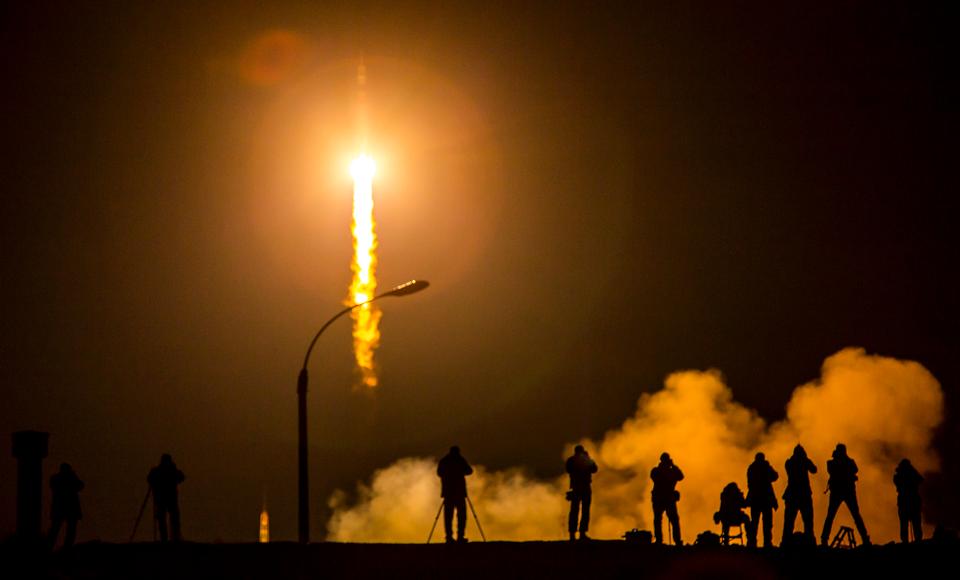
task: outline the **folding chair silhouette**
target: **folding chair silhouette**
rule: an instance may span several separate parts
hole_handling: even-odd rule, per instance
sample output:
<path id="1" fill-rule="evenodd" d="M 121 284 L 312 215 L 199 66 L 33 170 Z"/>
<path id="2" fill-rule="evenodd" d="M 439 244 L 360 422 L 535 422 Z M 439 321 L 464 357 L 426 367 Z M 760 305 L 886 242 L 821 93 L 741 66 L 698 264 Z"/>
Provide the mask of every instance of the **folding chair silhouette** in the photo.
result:
<path id="1" fill-rule="evenodd" d="M 722 545 L 729 545 L 731 542 L 731 540 L 737 540 L 741 546 L 744 545 L 744 529 L 742 523 L 736 528 L 740 531 L 735 534 L 730 532 L 735 529 L 734 527 L 728 527 L 726 534 L 721 533 L 720 537 Z M 721 531 L 722 533 L 722 526 Z"/>

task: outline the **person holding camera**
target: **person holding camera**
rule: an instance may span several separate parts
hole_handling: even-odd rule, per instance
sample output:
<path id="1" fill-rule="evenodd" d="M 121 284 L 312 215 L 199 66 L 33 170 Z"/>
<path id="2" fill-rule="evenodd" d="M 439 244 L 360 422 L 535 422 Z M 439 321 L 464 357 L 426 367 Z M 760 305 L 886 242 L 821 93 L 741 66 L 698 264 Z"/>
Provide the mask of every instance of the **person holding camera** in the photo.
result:
<path id="1" fill-rule="evenodd" d="M 184 473 L 178 469 L 170 454 L 162 454 L 159 465 L 151 469 L 148 475 L 148 483 L 154 499 L 155 517 L 159 530 L 161 542 L 168 542 L 168 516 L 173 539 L 178 542 L 181 540 L 181 530 L 180 513 L 178 499 L 178 487 L 185 479 Z"/>
<path id="2" fill-rule="evenodd" d="M 778 480 L 779 474 L 766 459 L 764 453 L 760 452 L 755 454 L 755 460 L 748 468 L 747 472 L 748 492 L 746 500 L 750 508 L 752 526 L 748 528 L 748 547 L 756 547 L 758 530 L 762 518 L 762 526 L 764 547 L 772 547 L 773 511 L 778 509 L 778 502 L 773 487 L 773 482 Z"/>
<path id="3" fill-rule="evenodd" d="M 796 518 L 799 512 L 803 523 L 803 535 L 812 545 L 814 542 L 813 509 L 812 491 L 808 475 L 817 473 L 817 467 L 807 455 L 802 445 L 796 444 L 793 454 L 785 463 L 788 482 L 783 497 L 785 505 L 785 511 L 783 533 L 781 545 L 787 545 L 792 541 Z"/>
<path id="4" fill-rule="evenodd" d="M 679 492 L 675 489 L 676 484 L 684 478 L 682 471 L 675 465 L 668 453 L 664 452 L 660 457 L 660 464 L 651 470 L 651 478 L 654 483 L 652 494 L 652 501 L 654 513 L 654 532 L 656 544 L 662 544 L 663 539 L 662 528 L 662 518 L 665 511 L 672 527 L 674 543 L 678 546 L 682 545 L 680 526 L 677 506 L 680 496 Z"/>
<path id="5" fill-rule="evenodd" d="M 597 466 L 582 445 L 577 445 L 574 450 L 574 454 L 566 460 L 566 471 L 569 475 L 570 481 L 570 489 L 565 496 L 570 503 L 568 523 L 569 537 L 572 542 L 576 539 L 576 533 L 579 528 L 579 540 L 589 540 L 587 533 L 589 527 L 590 509 L 592 494 L 591 486 L 592 482 L 592 475 L 598 471 Z"/>
<path id="6" fill-rule="evenodd" d="M 469 463 L 462 455 L 458 446 L 452 446 L 448 454 L 439 461 L 436 473 L 441 480 L 441 493 L 444 517 L 444 526 L 446 537 L 446 543 L 453 543 L 454 539 L 452 531 L 453 514 L 456 510 L 457 520 L 457 531 L 456 542 L 466 543 L 465 531 L 467 515 L 466 511 L 467 493 L 465 477 L 472 474 L 473 470 Z"/>
<path id="7" fill-rule="evenodd" d="M 837 511 L 842 503 L 846 503 L 860 535 L 863 545 L 870 545 L 870 540 L 859 509 L 856 493 L 856 485 L 858 468 L 854 460 L 847 455 L 846 446 L 839 442 L 832 455 L 832 459 L 827 461 L 827 470 L 829 475 L 828 488 L 830 493 L 827 513 L 821 537 L 821 544 L 828 545 L 832 524 Z"/>

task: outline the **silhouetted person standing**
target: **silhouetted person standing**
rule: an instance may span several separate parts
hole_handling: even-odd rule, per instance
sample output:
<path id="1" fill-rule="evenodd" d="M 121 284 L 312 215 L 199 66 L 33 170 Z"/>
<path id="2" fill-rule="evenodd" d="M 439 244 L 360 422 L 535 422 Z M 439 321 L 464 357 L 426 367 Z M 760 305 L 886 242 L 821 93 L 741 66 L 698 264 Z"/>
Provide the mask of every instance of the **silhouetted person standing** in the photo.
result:
<path id="1" fill-rule="evenodd" d="M 792 536 L 794 529 L 796 517 L 799 511 L 803 523 L 804 533 L 812 542 L 814 537 L 812 492 L 808 475 L 817 473 L 817 467 L 807 456 L 804 448 L 798 444 L 795 448 L 792 456 L 786 461 L 785 465 L 788 481 L 783 497 L 785 504 L 785 515 L 782 541 L 782 545 L 787 544 Z"/>
<path id="2" fill-rule="evenodd" d="M 593 474 L 599 469 L 582 445 L 577 445 L 572 456 L 566 460 L 565 468 L 570 480 L 570 490 L 567 495 L 570 502 L 570 508 L 568 520 L 568 528 L 570 540 L 575 540 L 578 527 L 578 515 L 580 540 L 589 540 L 587 533 L 589 524 L 592 495 L 591 487 Z"/>
<path id="3" fill-rule="evenodd" d="M 834 518 L 841 503 L 846 503 L 860 535 L 863 545 L 869 545 L 870 541 L 867 531 L 859 510 L 856 493 L 856 485 L 858 468 L 855 462 L 847 454 L 845 444 L 838 444 L 832 455 L 832 459 L 827 461 L 827 469 L 829 476 L 828 485 L 830 494 L 827 514 L 821 536 L 821 542 L 824 546 L 829 544 L 829 538 Z"/>
<path id="4" fill-rule="evenodd" d="M 763 452 L 755 454 L 755 460 L 747 469 L 748 494 L 746 500 L 750 508 L 752 525 L 748 529 L 748 546 L 757 547 L 757 534 L 762 518 L 764 547 L 772 547 L 773 510 L 777 509 L 778 505 L 772 483 L 778 479 L 779 475 L 766 459 Z"/>
<path id="5" fill-rule="evenodd" d="M 473 469 L 461 454 L 458 446 L 452 446 L 448 454 L 438 462 L 437 474 L 441 480 L 441 495 L 443 499 L 444 523 L 447 544 L 453 542 L 452 523 L 454 508 L 457 513 L 457 542 L 466 542 L 465 531 L 467 517 L 466 510 L 466 500 L 467 494 L 465 477 L 473 473 Z"/>
<path id="6" fill-rule="evenodd" d="M 731 482 L 725 486 L 721 493 L 719 511 L 715 512 L 714 517 L 714 522 L 721 524 L 722 528 L 721 540 L 724 545 L 729 544 L 729 528 L 747 525 L 749 537 L 749 530 L 751 523 L 749 518 L 743 510 L 747 505 L 746 500 L 741 490 L 735 482 Z"/>
<path id="7" fill-rule="evenodd" d="M 50 478 L 50 486 L 52 495 L 51 512 L 51 527 L 49 533 L 49 543 L 51 547 L 55 546 L 62 524 L 66 522 L 66 530 L 63 544 L 64 548 L 72 546 L 75 540 L 78 521 L 82 518 L 79 496 L 79 492 L 84 489 L 84 484 L 75 473 L 70 465 L 66 463 L 61 463 L 59 472 Z"/>
<path id="8" fill-rule="evenodd" d="M 654 528 L 656 543 L 661 544 L 663 540 L 662 527 L 662 518 L 665 511 L 673 530 L 674 545 L 682 545 L 679 517 L 677 507 L 680 496 L 679 492 L 675 489 L 677 483 L 685 478 L 682 472 L 674 463 L 667 452 L 661 454 L 659 465 L 651 469 L 651 478 L 654 483 L 652 494 L 652 501 L 654 513 Z"/>
<path id="9" fill-rule="evenodd" d="M 908 459 L 903 459 L 896 469 L 893 479 L 898 494 L 897 503 L 900 526 L 900 535 L 902 543 L 909 543 L 909 527 L 912 523 L 915 542 L 923 541 L 923 533 L 921 523 L 921 498 L 919 489 L 923 479 L 919 472 L 914 468 Z"/>
<path id="10" fill-rule="evenodd" d="M 178 469 L 169 454 L 163 454 L 160 461 L 159 465 L 151 469 L 148 476 L 148 483 L 154 498 L 155 515 L 158 525 L 161 541 L 165 543 L 168 539 L 167 516 L 169 516 L 170 529 L 173 541 L 181 541 L 180 516 L 178 501 L 178 485 L 184 481 L 185 477 L 182 471 Z"/>

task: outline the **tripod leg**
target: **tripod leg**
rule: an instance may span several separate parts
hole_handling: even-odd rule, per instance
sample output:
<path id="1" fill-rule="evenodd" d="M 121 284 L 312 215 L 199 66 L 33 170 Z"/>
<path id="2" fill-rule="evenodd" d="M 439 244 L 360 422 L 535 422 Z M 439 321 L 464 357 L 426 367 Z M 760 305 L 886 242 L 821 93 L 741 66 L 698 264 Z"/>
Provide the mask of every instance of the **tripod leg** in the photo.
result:
<path id="1" fill-rule="evenodd" d="M 441 500 L 439 507 L 429 534 L 428 536 L 427 543 L 428 544 L 430 543 L 436 527 L 438 521 L 441 513 L 443 509 L 443 501 Z"/>
<path id="2" fill-rule="evenodd" d="M 481 525 L 478 518 L 476 511 L 470 498 L 467 496 L 466 498 L 469 506 L 474 518 L 476 523 L 483 542 L 486 542 L 486 538 Z"/>
<path id="3" fill-rule="evenodd" d="M 142 503 L 132 531 L 130 537 L 128 541 L 131 542 L 133 541 L 144 512 L 148 501 L 151 495 L 152 489 L 148 487 L 147 492 Z"/>

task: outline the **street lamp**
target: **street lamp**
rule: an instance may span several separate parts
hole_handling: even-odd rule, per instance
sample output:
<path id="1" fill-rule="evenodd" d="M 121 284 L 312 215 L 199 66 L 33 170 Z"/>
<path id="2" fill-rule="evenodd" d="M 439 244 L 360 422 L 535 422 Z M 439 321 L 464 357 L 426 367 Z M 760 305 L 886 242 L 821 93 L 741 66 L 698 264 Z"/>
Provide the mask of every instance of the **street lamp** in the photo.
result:
<path id="1" fill-rule="evenodd" d="M 298 398 L 298 512 L 299 542 L 304 544 L 310 542 L 308 468 L 307 441 L 307 413 L 306 398 L 308 382 L 308 375 L 307 366 L 314 346 L 322 333 L 336 320 L 354 309 L 385 297 L 400 297 L 418 292 L 428 287 L 429 283 L 424 280 L 412 280 L 397 286 L 366 301 L 349 306 L 337 313 L 324 324 L 312 339 L 306 352 L 301 370 L 299 374 L 297 392 Z"/>

